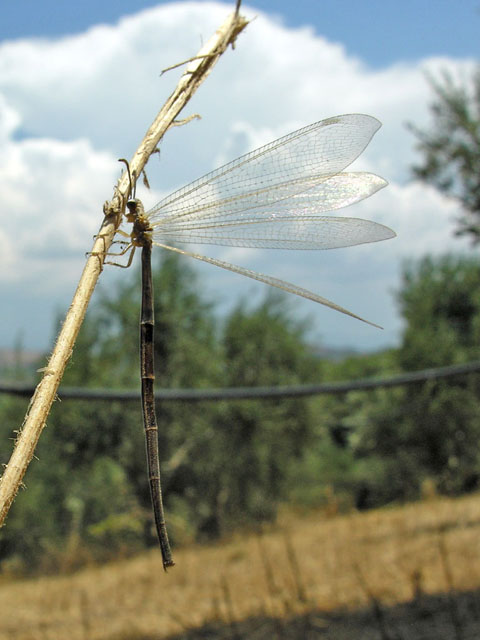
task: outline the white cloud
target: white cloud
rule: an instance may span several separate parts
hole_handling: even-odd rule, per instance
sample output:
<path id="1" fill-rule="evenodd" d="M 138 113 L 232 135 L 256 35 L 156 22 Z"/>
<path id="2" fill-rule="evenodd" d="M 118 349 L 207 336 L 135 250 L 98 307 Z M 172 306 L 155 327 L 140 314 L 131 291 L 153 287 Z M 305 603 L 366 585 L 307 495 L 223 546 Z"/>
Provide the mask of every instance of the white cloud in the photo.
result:
<path id="1" fill-rule="evenodd" d="M 0 282 L 41 283 L 43 288 L 48 292 L 66 283 L 66 276 L 72 277 L 69 267 L 73 265 L 76 272 L 93 233 L 102 220 L 102 199 L 106 184 L 113 183 L 115 176 L 115 159 L 111 154 L 94 150 L 90 141 L 83 139 L 67 142 L 49 138 L 26 138 L 18 141 L 11 138 L 4 145 L 4 152 L 0 157 L 0 191 L 2 195 L 2 231 L 9 240 L 10 250 L 2 256 L 2 268 L 0 272 Z M 10 115 L 9 122 L 19 123 L 20 117 L 12 117 L 13 110 L 3 102 L 4 111 Z M 8 131 L 8 126 L 4 126 L 1 135 Z"/>
<path id="2" fill-rule="evenodd" d="M 228 51 L 183 115 L 199 111 L 203 120 L 170 131 L 162 144 L 160 160 L 152 159 L 147 171 L 155 193 L 143 194 L 147 205 L 155 204 L 155 195 L 173 189 L 248 150 L 306 124 L 340 113 L 361 112 L 377 116 L 384 125 L 353 169 L 372 171 L 387 178 L 392 185 L 368 200 L 346 211 L 345 215 L 374 219 L 396 229 L 399 238 L 388 242 L 318 255 L 293 253 L 253 252 L 219 248 L 205 253 L 237 260 L 248 267 L 265 271 L 308 287 L 362 314 L 366 293 L 374 290 L 377 307 L 367 317 L 388 326 L 399 326 L 388 290 L 397 285 L 400 259 L 467 246 L 452 238 L 456 205 L 421 184 L 404 184 L 414 157 L 414 138 L 405 128 L 406 120 L 424 126 L 427 121 L 430 92 L 423 74 L 448 66 L 453 75 L 466 74 L 473 62 L 435 59 L 371 70 L 357 58 L 348 57 L 343 47 L 317 36 L 311 28 L 288 29 L 257 11 L 257 17 L 239 37 L 235 51 Z M 28 297 L 30 289 L 41 287 L 48 305 L 49 296 L 61 292 L 66 304 L 100 221 L 102 204 L 110 195 L 119 170 L 117 157 L 131 155 L 163 101 L 172 90 L 180 71 L 158 77 L 163 67 L 190 57 L 224 20 L 231 7 L 217 3 L 184 3 L 160 5 L 123 19 L 115 26 L 97 26 L 79 35 L 53 40 L 32 39 L 7 42 L 0 46 L 0 189 L 3 199 L 0 280 L 20 285 L 16 294 Z M 323 333 L 330 340 L 376 344 L 360 332 L 371 328 L 352 329 L 353 321 L 322 310 Z M 205 273 L 211 283 L 228 283 L 228 288 L 245 291 L 251 284 L 207 268 Z M 44 327 L 45 337 L 50 336 L 50 327 Z"/>

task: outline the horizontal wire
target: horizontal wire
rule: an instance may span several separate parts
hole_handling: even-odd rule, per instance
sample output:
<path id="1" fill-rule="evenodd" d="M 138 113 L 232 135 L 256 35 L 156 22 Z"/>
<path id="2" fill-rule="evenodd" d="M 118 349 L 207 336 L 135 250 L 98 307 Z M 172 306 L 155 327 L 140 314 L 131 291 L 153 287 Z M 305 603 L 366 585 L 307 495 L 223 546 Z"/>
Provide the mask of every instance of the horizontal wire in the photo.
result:
<path id="1" fill-rule="evenodd" d="M 305 397 L 320 395 L 337 395 L 357 391 L 366 391 L 431 381 L 451 377 L 466 375 L 480 371 L 480 359 L 463 364 L 432 368 L 404 373 L 385 378 L 373 377 L 347 381 L 304 385 L 287 385 L 275 387 L 236 387 L 205 389 L 160 389 L 155 392 L 157 402 L 168 402 L 172 401 L 193 402 L 207 401 Z M 60 400 L 85 400 L 139 402 L 141 392 L 130 390 L 91 389 L 67 387 L 59 389 Z M 0 393 L 23 397 L 30 397 L 36 387 L 30 385 L 11 383 L 0 383 Z"/>

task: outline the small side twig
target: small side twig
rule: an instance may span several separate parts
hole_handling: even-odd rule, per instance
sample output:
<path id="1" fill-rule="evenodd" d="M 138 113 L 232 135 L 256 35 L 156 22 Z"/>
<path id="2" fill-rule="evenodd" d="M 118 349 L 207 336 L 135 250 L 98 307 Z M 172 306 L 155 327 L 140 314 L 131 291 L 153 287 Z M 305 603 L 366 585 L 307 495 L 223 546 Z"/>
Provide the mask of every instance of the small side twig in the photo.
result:
<path id="1" fill-rule="evenodd" d="M 195 119 L 201 119 L 201 116 L 198 114 L 193 114 L 181 120 L 176 120 L 171 123 L 171 127 L 179 126 L 183 126 L 188 123 Z"/>
<path id="2" fill-rule="evenodd" d="M 67 363 L 70 357 L 90 299 L 102 269 L 105 255 L 108 251 L 121 220 L 130 186 L 126 170 L 115 187 L 114 197 L 104 205 L 105 217 L 88 258 L 76 291 L 43 376 L 34 393 L 10 459 L 0 480 L 0 527 L 2 526 L 23 479 L 44 426 Z M 149 129 L 130 162 L 131 175 L 140 176 L 151 154 L 155 151 L 160 140 L 199 86 L 204 81 L 228 46 L 233 44 L 238 35 L 249 23 L 238 14 L 240 4 L 237 0 L 235 11 L 200 51 L 181 77 L 176 89 L 167 100 Z"/>
<path id="3" fill-rule="evenodd" d="M 170 66 L 163 69 L 162 70 L 160 74 L 160 77 L 164 75 L 166 73 L 170 71 L 195 61 L 204 59 L 208 58 L 211 54 L 206 54 L 204 55 L 198 55 L 187 59 L 178 63 L 176 63 Z"/>

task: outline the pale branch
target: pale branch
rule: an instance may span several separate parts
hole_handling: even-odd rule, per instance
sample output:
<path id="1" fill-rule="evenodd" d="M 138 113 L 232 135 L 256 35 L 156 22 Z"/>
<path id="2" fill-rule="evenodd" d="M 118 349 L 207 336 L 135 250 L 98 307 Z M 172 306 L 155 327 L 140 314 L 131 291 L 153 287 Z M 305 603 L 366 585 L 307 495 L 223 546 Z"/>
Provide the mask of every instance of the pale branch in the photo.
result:
<path id="1" fill-rule="evenodd" d="M 217 31 L 213 37 L 204 45 L 195 58 L 187 67 L 175 90 L 167 100 L 149 129 L 130 162 L 130 168 L 132 175 L 140 176 L 150 156 L 155 150 L 160 140 L 168 129 L 172 126 L 177 116 L 200 85 L 206 78 L 229 45 L 233 45 L 237 36 L 247 26 L 247 21 L 239 15 L 237 10 Z M 123 212 L 124 203 L 123 199 L 128 198 L 129 184 L 128 176 L 125 171 L 119 182 L 117 191 L 112 201 L 105 206 L 105 214 Z"/>
<path id="2" fill-rule="evenodd" d="M 174 70 L 191 62 L 207 57 L 208 53 L 207 55 L 200 56 L 198 55 L 185 60 L 167 67 L 161 71 L 160 76 L 164 75 L 165 74 L 170 71 Z"/>
<path id="3" fill-rule="evenodd" d="M 2 526 L 23 479 L 44 426 L 67 363 L 70 357 L 91 296 L 103 267 L 104 257 L 110 246 L 121 221 L 130 186 L 128 174 L 125 170 L 117 185 L 112 200 L 104 205 L 105 217 L 88 258 L 76 291 L 48 363 L 30 402 L 22 427 L 17 436 L 13 452 L 0 481 L 0 526 Z M 237 0 L 236 9 L 195 57 L 184 72 L 176 88 L 158 114 L 130 162 L 131 175 L 140 176 L 150 156 L 167 130 L 174 124 L 178 115 L 200 85 L 206 78 L 228 46 L 233 45 L 237 36 L 247 26 L 247 21 L 237 13 L 241 2 Z"/>
<path id="4" fill-rule="evenodd" d="M 171 123 L 171 127 L 178 126 L 183 126 L 195 119 L 201 119 L 201 116 L 198 114 L 191 114 L 191 115 L 185 118 L 180 120 L 176 120 Z"/>

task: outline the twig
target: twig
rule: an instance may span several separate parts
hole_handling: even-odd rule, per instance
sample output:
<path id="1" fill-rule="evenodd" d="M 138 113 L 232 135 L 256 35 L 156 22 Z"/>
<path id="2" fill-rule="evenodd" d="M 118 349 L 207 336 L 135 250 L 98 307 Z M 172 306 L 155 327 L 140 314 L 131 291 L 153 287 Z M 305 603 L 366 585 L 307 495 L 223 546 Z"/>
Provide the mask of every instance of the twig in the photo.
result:
<path id="1" fill-rule="evenodd" d="M 176 63 L 170 66 L 163 69 L 162 70 L 160 74 L 160 77 L 164 75 L 166 73 L 182 66 L 191 62 L 204 59 L 210 56 L 212 54 L 205 54 L 203 55 L 198 55 L 187 59 L 178 63 Z"/>
<path id="2" fill-rule="evenodd" d="M 234 612 L 233 602 L 229 585 L 226 576 L 222 574 L 221 581 L 221 589 L 225 605 L 226 617 L 226 621 L 229 627 L 230 627 L 231 635 L 230 637 L 234 640 L 241 640 L 241 638 L 238 631 L 237 624 Z"/>
<path id="3" fill-rule="evenodd" d="M 104 257 L 110 246 L 121 220 L 130 186 L 126 170 L 116 185 L 114 198 L 104 206 L 105 217 L 86 264 L 70 307 L 43 376 L 33 395 L 13 452 L 0 481 L 0 526 L 2 526 L 29 464 L 42 431 L 76 339 L 92 294 L 103 267 Z M 130 162 L 131 175 L 140 176 L 151 154 L 155 151 L 160 140 L 196 90 L 206 78 L 220 57 L 249 22 L 238 14 L 239 4 L 237 0 L 236 10 L 200 51 L 181 77 L 176 89 L 167 100 L 149 129 Z"/>
<path id="4" fill-rule="evenodd" d="M 447 596 L 448 607 L 452 623 L 455 633 L 455 640 L 464 640 L 463 627 L 461 617 L 457 601 L 456 600 L 456 590 L 454 584 L 453 575 L 443 532 L 439 530 L 438 544 L 441 563 L 445 578 L 446 584 L 448 589 Z"/>
<path id="5" fill-rule="evenodd" d="M 178 126 L 183 126 L 191 121 L 195 119 L 201 119 L 201 116 L 198 114 L 193 114 L 181 120 L 176 120 L 171 123 L 171 127 Z"/>
<path id="6" fill-rule="evenodd" d="M 259 531 L 257 537 L 260 554 L 261 562 L 263 565 L 267 586 L 267 590 L 270 597 L 270 613 L 272 620 L 272 624 L 275 631 L 275 635 L 278 640 L 286 637 L 286 630 L 285 630 L 281 615 L 279 615 L 277 604 L 280 594 L 280 590 L 276 584 L 272 565 L 265 545 L 263 539 L 263 535 L 262 531 Z"/>
<path id="7" fill-rule="evenodd" d="M 354 563 L 353 568 L 358 580 L 359 584 L 365 593 L 372 607 L 372 611 L 373 617 L 378 626 L 381 640 L 399 640 L 399 636 L 394 632 L 389 631 L 385 614 L 380 601 L 370 587 L 358 563 Z"/>
<path id="8" fill-rule="evenodd" d="M 293 544 L 289 536 L 289 532 L 284 531 L 284 540 L 287 558 L 289 563 L 295 587 L 295 594 L 297 601 L 303 604 L 308 602 L 307 592 L 304 584 L 300 568 Z"/>

